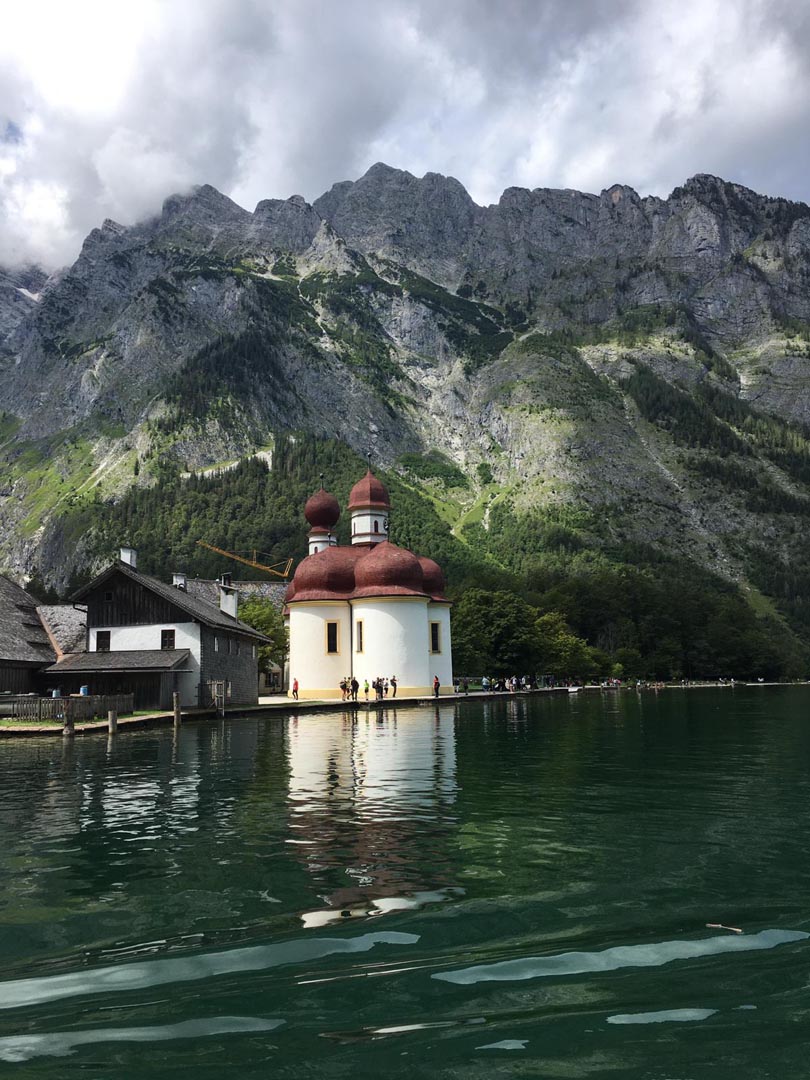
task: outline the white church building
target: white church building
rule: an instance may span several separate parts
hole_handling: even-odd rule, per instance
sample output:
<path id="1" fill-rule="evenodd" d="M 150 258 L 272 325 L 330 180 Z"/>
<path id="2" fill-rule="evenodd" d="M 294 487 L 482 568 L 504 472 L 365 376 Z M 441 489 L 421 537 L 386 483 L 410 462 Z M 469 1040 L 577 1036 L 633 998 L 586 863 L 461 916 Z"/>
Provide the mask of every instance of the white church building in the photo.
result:
<path id="1" fill-rule="evenodd" d="M 341 679 L 354 676 L 363 688 L 365 680 L 396 677 L 399 695 L 431 695 L 436 676 L 442 693 L 452 693 L 452 666 L 450 612 L 442 571 L 437 563 L 387 541 L 390 504 L 387 489 L 370 470 L 351 490 L 348 506 L 352 526 L 351 545 L 338 546 L 333 533 L 341 514 L 337 499 L 322 488 L 307 501 L 304 512 L 309 525 L 309 555 L 299 565 L 285 597 L 290 639 L 289 686 L 297 679 L 300 698 L 339 698 Z"/>

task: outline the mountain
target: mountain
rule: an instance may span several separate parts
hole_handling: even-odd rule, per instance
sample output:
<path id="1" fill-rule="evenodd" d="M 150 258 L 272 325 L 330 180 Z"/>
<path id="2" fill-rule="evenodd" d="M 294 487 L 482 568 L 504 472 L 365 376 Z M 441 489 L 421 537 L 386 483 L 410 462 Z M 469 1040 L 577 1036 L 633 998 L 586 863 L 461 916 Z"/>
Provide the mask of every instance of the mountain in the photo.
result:
<path id="1" fill-rule="evenodd" d="M 251 214 L 208 185 L 167 199 L 159 216 L 128 229 L 108 220 L 89 235 L 74 266 L 49 277 L 36 268 L 0 270 L 0 565 L 20 578 L 33 574 L 59 589 L 109 555 L 120 540 L 103 526 L 130 505 L 129 488 L 175 492 L 182 475 L 234 464 L 259 452 L 284 462 L 289 442 L 308 435 L 374 458 L 443 523 L 461 559 L 527 580 L 538 567 L 587 557 L 650 567 L 660 558 L 680 561 L 737 591 L 758 615 L 803 640 L 810 640 L 810 565 L 801 543 L 810 504 L 810 208 L 700 174 L 662 200 L 617 185 L 599 194 L 510 187 L 495 206 L 477 206 L 457 180 L 436 174 L 417 177 L 378 163 L 357 181 L 338 183 L 311 205 L 299 196 L 261 201 Z M 304 529 L 281 540 L 299 552 Z"/>

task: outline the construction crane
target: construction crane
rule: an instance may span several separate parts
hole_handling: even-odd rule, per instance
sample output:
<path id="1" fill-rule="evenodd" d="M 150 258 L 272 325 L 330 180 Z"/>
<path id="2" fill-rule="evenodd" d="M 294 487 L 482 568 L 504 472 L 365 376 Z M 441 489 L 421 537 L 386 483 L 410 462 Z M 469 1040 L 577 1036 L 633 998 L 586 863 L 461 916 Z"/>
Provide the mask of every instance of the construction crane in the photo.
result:
<path id="1" fill-rule="evenodd" d="M 199 539 L 196 544 L 228 558 L 249 566 L 286 579 L 289 575 L 294 559 L 290 558 L 271 565 L 266 565 L 257 561 L 258 551 L 254 549 L 252 553 L 253 559 L 247 558 L 220 548 Z M 284 569 L 275 569 L 282 566 Z"/>

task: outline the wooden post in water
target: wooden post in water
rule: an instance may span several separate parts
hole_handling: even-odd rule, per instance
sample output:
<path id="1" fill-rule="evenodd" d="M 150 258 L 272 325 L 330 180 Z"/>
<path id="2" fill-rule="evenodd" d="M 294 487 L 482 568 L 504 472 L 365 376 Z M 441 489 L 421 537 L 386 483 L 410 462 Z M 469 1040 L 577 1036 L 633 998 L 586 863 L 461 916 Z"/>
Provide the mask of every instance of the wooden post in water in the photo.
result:
<path id="1" fill-rule="evenodd" d="M 174 726 L 178 728 L 181 724 L 181 716 L 180 697 L 179 693 L 175 691 L 172 696 L 173 700 Z"/>
<path id="2" fill-rule="evenodd" d="M 108 710 L 108 728 L 109 734 L 115 734 L 118 730 L 118 715 L 117 710 L 113 709 Z"/>

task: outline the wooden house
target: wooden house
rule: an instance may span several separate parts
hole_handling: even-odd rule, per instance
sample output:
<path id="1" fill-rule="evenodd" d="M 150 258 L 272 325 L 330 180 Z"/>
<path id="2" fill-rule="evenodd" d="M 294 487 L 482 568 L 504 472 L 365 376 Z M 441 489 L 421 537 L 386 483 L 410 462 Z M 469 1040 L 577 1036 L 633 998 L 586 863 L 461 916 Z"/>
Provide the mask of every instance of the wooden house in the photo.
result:
<path id="1" fill-rule="evenodd" d="M 37 614 L 36 601 L 23 589 L 4 576 L 0 574 L 0 693 L 24 694 L 34 692 L 38 689 L 40 672 L 53 662 L 56 654 Z"/>
<path id="2" fill-rule="evenodd" d="M 209 703 L 213 683 L 223 684 L 225 704 L 255 704 L 258 699 L 258 647 L 268 639 L 237 618 L 237 591 L 226 577 L 219 585 L 218 605 L 188 594 L 183 575 L 176 575 L 173 586 L 137 571 L 137 555 L 133 549 L 123 548 L 120 559 L 70 598 L 74 604 L 86 606 L 86 652 L 67 656 L 47 669 L 47 677 L 66 694 L 86 685 L 91 694 L 134 693 L 136 709 L 169 707 L 175 690 L 185 708 Z"/>

